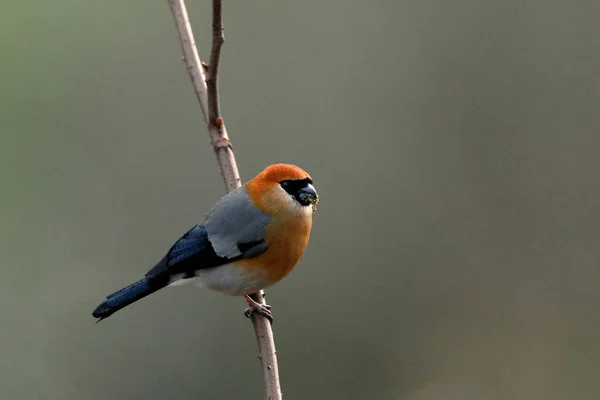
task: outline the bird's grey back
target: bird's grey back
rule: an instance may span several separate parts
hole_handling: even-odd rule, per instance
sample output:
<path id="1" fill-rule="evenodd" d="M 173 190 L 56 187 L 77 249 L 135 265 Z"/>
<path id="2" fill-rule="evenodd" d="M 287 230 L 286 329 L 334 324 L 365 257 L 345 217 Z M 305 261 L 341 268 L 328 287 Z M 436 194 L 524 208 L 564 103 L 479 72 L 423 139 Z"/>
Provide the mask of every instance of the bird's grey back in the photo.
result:
<path id="1" fill-rule="evenodd" d="M 232 258 L 240 256 L 249 257 L 259 254 L 266 249 L 265 237 L 265 229 L 271 217 L 256 207 L 248 195 L 244 186 L 243 186 L 228 193 L 210 210 L 201 224 L 207 231 L 209 240 L 218 256 Z"/>

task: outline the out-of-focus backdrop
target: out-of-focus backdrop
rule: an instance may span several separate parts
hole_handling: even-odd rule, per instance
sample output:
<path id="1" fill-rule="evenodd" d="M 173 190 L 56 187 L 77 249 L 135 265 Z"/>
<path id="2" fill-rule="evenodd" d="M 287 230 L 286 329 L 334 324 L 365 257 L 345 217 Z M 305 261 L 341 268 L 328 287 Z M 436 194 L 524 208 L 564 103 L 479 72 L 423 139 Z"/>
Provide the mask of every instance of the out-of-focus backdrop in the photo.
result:
<path id="1" fill-rule="evenodd" d="M 221 70 L 221 104 L 244 180 L 272 162 L 296 163 L 312 173 L 321 198 L 308 251 L 291 276 L 267 292 L 277 318 L 274 327 L 285 399 L 400 399 L 404 400 L 555 399 L 597 399 L 600 395 L 600 47 L 600 10 L 596 1 L 390 1 L 224 1 L 226 37 Z M 243 316 L 244 301 L 190 286 L 161 291 L 95 325 L 90 311 L 109 293 L 139 278 L 225 191 L 180 53 L 172 18 L 166 1 L 42 1 L 6 3 L 0 7 L 0 177 L 1 183 L 0 268 L 0 390 L 2 399 L 262 399 L 262 382 L 252 326 Z M 209 1 L 189 1 L 190 14 L 201 54 L 208 55 L 210 27 Z"/>

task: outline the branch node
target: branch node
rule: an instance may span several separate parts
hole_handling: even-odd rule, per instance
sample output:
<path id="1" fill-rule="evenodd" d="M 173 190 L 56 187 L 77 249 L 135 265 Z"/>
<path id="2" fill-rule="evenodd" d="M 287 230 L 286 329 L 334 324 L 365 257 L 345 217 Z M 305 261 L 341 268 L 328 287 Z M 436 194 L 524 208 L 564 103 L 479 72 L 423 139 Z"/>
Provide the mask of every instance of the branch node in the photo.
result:
<path id="1" fill-rule="evenodd" d="M 213 146 L 216 152 L 217 151 L 224 149 L 232 149 L 231 141 L 225 138 L 218 138 L 213 142 Z"/>

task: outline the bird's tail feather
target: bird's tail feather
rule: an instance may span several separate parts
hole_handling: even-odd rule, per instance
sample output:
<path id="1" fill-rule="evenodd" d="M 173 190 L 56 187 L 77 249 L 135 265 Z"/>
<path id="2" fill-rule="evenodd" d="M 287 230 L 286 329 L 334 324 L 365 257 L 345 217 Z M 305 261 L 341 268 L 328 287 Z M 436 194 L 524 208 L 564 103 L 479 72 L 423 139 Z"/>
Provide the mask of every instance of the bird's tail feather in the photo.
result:
<path id="1" fill-rule="evenodd" d="M 92 314 L 95 318 L 99 318 L 98 322 L 108 317 L 119 310 L 129 305 L 166 286 L 166 282 L 159 284 L 149 282 L 147 278 L 143 278 L 138 281 L 127 286 L 107 296 L 106 300 L 99 305 L 93 312 Z"/>

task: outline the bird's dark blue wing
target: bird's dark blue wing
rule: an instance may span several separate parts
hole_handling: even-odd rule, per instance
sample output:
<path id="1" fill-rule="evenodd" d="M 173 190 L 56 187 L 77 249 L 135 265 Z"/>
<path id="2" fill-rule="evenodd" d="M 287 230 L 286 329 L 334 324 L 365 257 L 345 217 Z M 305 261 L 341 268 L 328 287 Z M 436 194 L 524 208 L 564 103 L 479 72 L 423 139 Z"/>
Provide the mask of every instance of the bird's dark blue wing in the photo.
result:
<path id="1" fill-rule="evenodd" d="M 197 225 L 184 234 L 178 241 L 174 243 L 162 260 L 144 276 L 149 280 L 167 278 L 173 275 L 190 273 L 196 270 L 210 268 L 233 261 L 226 258 L 217 256 L 208 238 L 207 232 L 201 225 Z"/>
<path id="2" fill-rule="evenodd" d="M 170 249 L 167 254 L 167 261 L 169 266 L 175 266 L 193 260 L 197 261 L 202 265 L 198 265 L 198 269 L 209 268 L 229 261 L 226 258 L 217 256 L 208 238 L 208 235 L 204 227 L 197 225 L 181 237 Z"/>
<path id="3" fill-rule="evenodd" d="M 193 272 L 197 270 L 213 268 L 236 260 L 241 258 L 254 256 L 260 253 L 257 249 L 264 247 L 262 241 L 256 241 L 252 243 L 239 243 L 240 255 L 233 258 L 218 256 L 208 238 L 208 234 L 203 225 L 196 225 L 180 238 L 170 249 L 160 262 L 145 275 L 148 280 L 165 279 L 173 275 L 182 274 L 188 274 L 193 275 Z"/>

